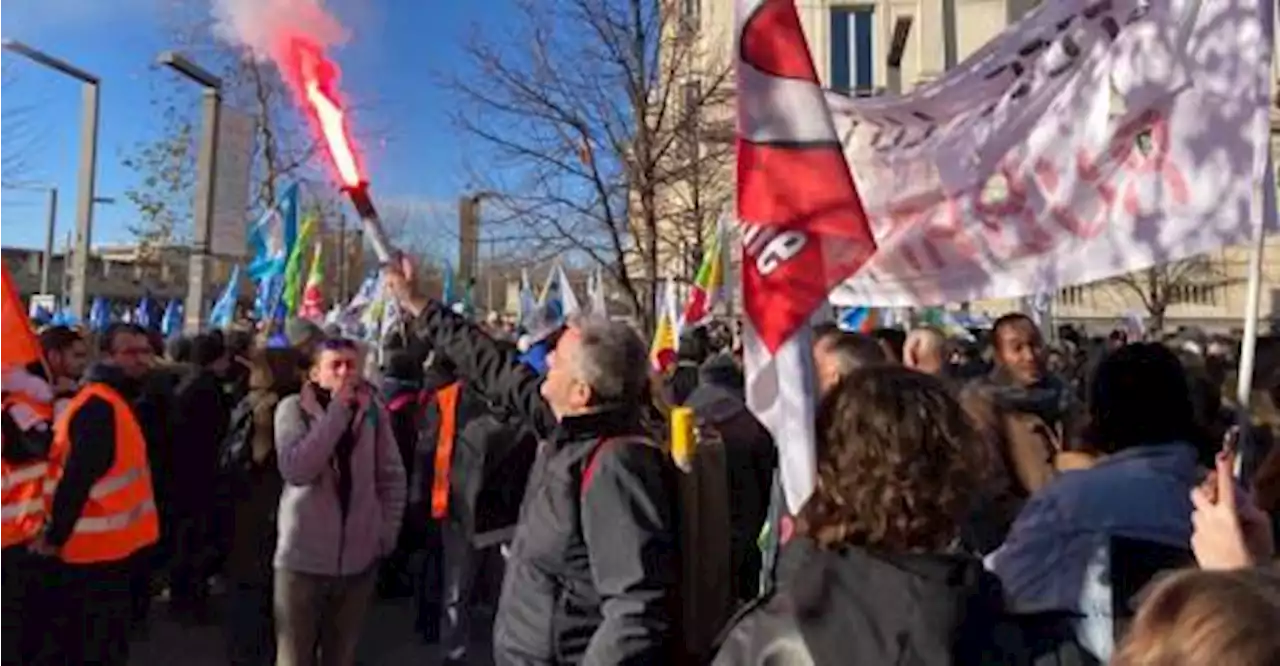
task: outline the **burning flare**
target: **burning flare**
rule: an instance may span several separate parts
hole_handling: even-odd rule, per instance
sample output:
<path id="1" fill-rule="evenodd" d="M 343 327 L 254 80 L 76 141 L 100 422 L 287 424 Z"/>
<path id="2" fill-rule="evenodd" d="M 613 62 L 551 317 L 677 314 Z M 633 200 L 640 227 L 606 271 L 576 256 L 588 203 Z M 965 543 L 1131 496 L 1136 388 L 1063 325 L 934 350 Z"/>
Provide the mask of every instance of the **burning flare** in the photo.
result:
<path id="1" fill-rule="evenodd" d="M 337 67 L 325 58 L 318 46 L 301 39 L 294 39 L 291 50 L 294 62 L 295 84 L 302 93 L 307 106 L 311 110 L 341 181 L 348 188 L 357 188 L 364 182 L 357 157 L 352 145 L 345 120 L 345 113 L 339 104 L 334 93 L 334 84 L 338 75 Z"/>

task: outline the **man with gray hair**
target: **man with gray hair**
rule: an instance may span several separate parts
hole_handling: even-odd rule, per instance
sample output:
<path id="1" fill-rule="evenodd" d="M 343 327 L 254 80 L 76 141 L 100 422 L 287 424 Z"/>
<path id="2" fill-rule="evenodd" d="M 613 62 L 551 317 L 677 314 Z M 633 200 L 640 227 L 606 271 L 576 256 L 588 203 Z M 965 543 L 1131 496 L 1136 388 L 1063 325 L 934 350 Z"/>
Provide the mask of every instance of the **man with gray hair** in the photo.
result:
<path id="1" fill-rule="evenodd" d="M 874 338 L 858 333 L 844 331 L 834 328 L 823 328 L 815 332 L 813 347 L 815 367 L 820 393 L 824 395 L 844 377 L 863 367 L 887 363 L 885 351 Z"/>
<path id="2" fill-rule="evenodd" d="M 629 326 L 598 317 L 572 318 L 552 343 L 544 378 L 519 361 L 516 351 L 497 343 L 477 327 L 418 293 L 409 262 L 383 269 L 386 286 L 414 318 L 412 332 L 455 365 L 455 373 L 495 406 L 532 428 L 542 440 L 528 480 L 508 560 L 494 632 L 496 664 L 576 664 L 671 663 L 678 647 L 680 561 L 678 546 L 679 479 L 673 463 L 645 426 L 650 405 L 647 347 Z"/>

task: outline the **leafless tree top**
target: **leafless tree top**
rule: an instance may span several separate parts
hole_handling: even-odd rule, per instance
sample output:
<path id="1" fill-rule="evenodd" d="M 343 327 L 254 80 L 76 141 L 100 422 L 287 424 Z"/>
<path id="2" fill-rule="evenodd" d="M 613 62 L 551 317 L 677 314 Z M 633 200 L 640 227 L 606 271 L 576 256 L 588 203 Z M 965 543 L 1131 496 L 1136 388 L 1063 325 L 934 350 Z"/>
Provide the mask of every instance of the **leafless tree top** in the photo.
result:
<path id="1" fill-rule="evenodd" d="M 19 183 L 30 179 L 30 166 L 29 159 L 33 152 L 39 148 L 39 130 L 34 122 L 34 107 L 23 101 L 16 101 L 12 95 L 15 91 L 17 80 L 12 57 L 4 62 L 0 74 L 0 85 L 8 96 L 0 116 L 0 122 L 4 129 L 4 146 L 0 176 L 0 181 L 6 184 Z"/>
<path id="2" fill-rule="evenodd" d="M 476 141 L 475 179 L 489 189 L 504 193 L 497 205 L 512 225 L 521 227 L 535 239 L 525 245 L 535 254 L 571 252 L 604 267 L 641 314 L 651 310 L 649 283 L 659 274 L 659 258 L 671 252 L 666 242 L 693 229 L 696 239 L 721 208 L 728 189 L 703 187 L 703 195 L 714 192 L 720 201 L 690 201 L 691 182 L 724 174 L 728 158 L 727 144 L 707 142 L 699 129 L 718 117 L 724 120 L 731 59 L 713 52 L 699 36 L 695 16 L 680 15 L 682 3 L 647 0 L 517 0 L 518 26 L 504 35 L 476 31 L 464 45 L 472 68 L 447 81 L 460 100 L 454 121 Z"/>

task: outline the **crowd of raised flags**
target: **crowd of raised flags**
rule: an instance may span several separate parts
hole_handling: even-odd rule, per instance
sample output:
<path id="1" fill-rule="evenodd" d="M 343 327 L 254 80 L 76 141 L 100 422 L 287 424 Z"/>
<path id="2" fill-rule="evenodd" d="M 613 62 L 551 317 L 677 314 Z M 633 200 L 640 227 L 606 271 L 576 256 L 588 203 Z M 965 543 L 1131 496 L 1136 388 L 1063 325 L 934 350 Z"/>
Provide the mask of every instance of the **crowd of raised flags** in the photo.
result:
<path id="1" fill-rule="evenodd" d="M 209 328 L 230 328 L 237 320 L 242 275 L 256 285 L 252 317 L 267 334 L 280 333 L 287 318 L 298 317 L 335 328 L 344 335 L 373 342 L 386 335 L 399 320 L 398 305 L 384 292 L 376 272 L 366 277 L 350 301 L 326 307 L 323 245 L 318 239 L 318 217 L 300 213 L 298 185 L 286 186 L 279 200 L 249 227 L 248 242 L 252 255 L 246 266 L 236 265 L 209 313 Z M 697 273 L 683 300 L 674 278 L 665 279 L 659 297 L 650 357 L 654 371 L 665 372 L 676 363 L 682 331 L 709 323 L 717 305 L 725 300 L 729 224 L 722 216 L 711 237 Z M 521 272 L 516 328 L 528 331 L 550 323 L 561 323 L 583 309 L 562 264 L 554 265 L 536 297 L 527 268 Z M 88 328 L 100 332 L 116 320 L 134 323 L 159 331 L 167 338 L 182 333 L 185 303 L 173 298 L 162 306 L 149 293 L 133 308 L 115 312 L 105 298 L 95 297 L 89 315 Z M 898 325 L 902 319 L 894 308 L 843 307 L 836 319 L 845 330 L 864 331 Z M 968 328 L 982 326 L 982 321 L 936 307 L 924 310 L 922 320 L 958 337 L 968 336 Z M 473 313 L 471 283 L 458 290 L 452 265 L 445 261 L 441 300 L 462 313 Z M 598 269 L 587 277 L 587 309 L 608 316 L 605 275 Z M 31 318 L 38 325 L 79 324 L 62 311 L 50 313 L 38 308 Z"/>

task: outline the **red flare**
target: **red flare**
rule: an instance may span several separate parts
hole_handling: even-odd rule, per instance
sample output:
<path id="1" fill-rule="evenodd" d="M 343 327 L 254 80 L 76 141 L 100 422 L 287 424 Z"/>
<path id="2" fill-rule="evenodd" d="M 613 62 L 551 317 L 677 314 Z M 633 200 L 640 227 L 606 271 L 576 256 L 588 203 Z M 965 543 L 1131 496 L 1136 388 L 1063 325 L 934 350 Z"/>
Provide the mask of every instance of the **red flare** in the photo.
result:
<path id="1" fill-rule="evenodd" d="M 359 187 L 364 180 L 361 174 L 358 157 L 354 149 L 345 120 L 345 113 L 340 104 L 334 88 L 339 72 L 338 68 L 326 58 L 318 46 L 305 40 L 296 38 L 290 43 L 289 53 L 293 63 L 291 82 L 299 92 L 319 130 L 341 181 L 348 188 Z"/>

